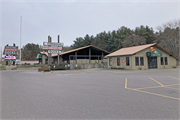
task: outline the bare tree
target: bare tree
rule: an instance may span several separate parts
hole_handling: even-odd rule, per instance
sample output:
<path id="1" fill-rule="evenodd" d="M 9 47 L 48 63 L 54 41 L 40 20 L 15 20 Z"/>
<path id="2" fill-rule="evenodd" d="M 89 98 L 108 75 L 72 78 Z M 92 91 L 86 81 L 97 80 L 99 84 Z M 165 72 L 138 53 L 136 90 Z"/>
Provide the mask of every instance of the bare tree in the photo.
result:
<path id="1" fill-rule="evenodd" d="M 167 28 L 176 29 L 178 27 L 180 27 L 180 20 L 175 19 L 173 20 L 161 25 L 161 26 L 156 27 L 157 30 L 162 31 L 163 31 Z"/>
<path id="2" fill-rule="evenodd" d="M 22 52 L 22 56 L 23 54 L 22 59 L 25 60 L 32 60 L 32 55 L 30 49 L 29 51 L 27 47 L 24 47 L 23 51 Z"/>
<path id="3" fill-rule="evenodd" d="M 128 47 L 141 45 L 145 45 L 146 43 L 146 39 L 143 37 L 141 37 L 137 35 L 132 34 L 134 35 L 131 35 L 125 38 L 123 42 L 122 43 L 123 48 L 124 47 Z"/>
<path id="4" fill-rule="evenodd" d="M 166 23 L 161 26 L 159 26 L 157 27 L 159 31 L 159 32 L 156 33 L 156 38 L 155 42 L 157 43 L 169 51 L 174 55 L 177 57 L 179 57 L 179 48 L 180 32 L 180 20 L 173 20 L 175 21 L 171 21 Z"/>

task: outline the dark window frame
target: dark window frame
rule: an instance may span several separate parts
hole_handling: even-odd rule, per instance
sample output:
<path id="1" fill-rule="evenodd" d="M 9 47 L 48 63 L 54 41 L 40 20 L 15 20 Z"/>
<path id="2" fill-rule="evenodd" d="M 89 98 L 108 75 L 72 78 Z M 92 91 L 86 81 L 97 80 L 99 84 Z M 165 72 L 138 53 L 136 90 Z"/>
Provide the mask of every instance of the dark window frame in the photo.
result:
<path id="1" fill-rule="evenodd" d="M 126 57 L 126 66 L 130 66 L 129 57 Z"/>
<path id="2" fill-rule="evenodd" d="M 117 66 L 120 66 L 120 57 L 117 57 Z M 119 65 L 118 63 L 119 61 Z"/>
<path id="3" fill-rule="evenodd" d="M 136 66 L 139 66 L 139 57 L 135 57 L 135 64 Z M 138 59 L 137 58 L 138 58 Z M 137 61 L 138 60 L 138 61 Z"/>
<path id="4" fill-rule="evenodd" d="M 140 66 L 144 66 L 144 57 L 140 57 Z M 142 58 L 142 59 L 141 60 L 141 58 Z M 141 63 L 142 63 L 142 64 L 141 65 Z"/>
<path id="5" fill-rule="evenodd" d="M 164 61 L 165 65 L 168 65 L 168 61 L 167 57 L 164 57 Z"/>
<path id="6" fill-rule="evenodd" d="M 112 58 L 109 58 L 109 66 L 112 66 Z M 110 63 L 111 60 L 111 65 Z"/>
<path id="7" fill-rule="evenodd" d="M 160 58 L 161 64 L 162 65 L 164 65 L 164 61 L 163 57 Z"/>

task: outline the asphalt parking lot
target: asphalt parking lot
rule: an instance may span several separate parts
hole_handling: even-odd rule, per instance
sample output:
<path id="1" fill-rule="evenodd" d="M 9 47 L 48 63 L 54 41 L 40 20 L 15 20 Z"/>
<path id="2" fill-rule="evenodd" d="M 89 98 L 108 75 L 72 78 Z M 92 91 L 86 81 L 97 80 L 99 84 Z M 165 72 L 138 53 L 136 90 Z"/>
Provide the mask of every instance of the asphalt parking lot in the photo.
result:
<path id="1" fill-rule="evenodd" d="M 37 70 L 11 71 L 1 71 L 1 118 L 4 119 L 179 119 L 180 85 L 179 68 L 174 69 L 164 69 L 160 70 L 156 69 L 146 70 L 119 70 L 97 69 L 76 70 L 62 71 L 54 71 L 50 73 L 45 73 L 37 72 Z"/>

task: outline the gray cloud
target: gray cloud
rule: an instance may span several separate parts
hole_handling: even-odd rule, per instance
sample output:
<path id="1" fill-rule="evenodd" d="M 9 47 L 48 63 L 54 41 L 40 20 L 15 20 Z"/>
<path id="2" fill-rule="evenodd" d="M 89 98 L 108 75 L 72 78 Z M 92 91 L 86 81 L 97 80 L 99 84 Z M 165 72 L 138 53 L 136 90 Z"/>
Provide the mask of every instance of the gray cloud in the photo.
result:
<path id="1" fill-rule="evenodd" d="M 147 25 L 154 29 L 158 26 L 171 20 L 178 18 L 178 1 L 161 1 L 157 2 L 145 1 L 147 2 L 137 1 L 133 2 L 131 1 L 127 2 L 117 1 L 112 2 L 108 1 L 91 2 L 73 1 L 57 1 L 49 2 L 51 1 L 37 2 L 28 1 L 12 2 L 13 1 L 7 2 L 3 1 L 2 3 L 2 48 L 7 44 L 11 45 L 15 42 L 19 47 L 20 35 L 20 16 L 22 16 L 22 45 L 29 43 L 33 43 L 42 45 L 43 42 L 47 40 L 48 35 L 52 36 L 52 39 L 55 43 L 57 40 L 57 35 L 60 34 L 61 41 L 66 45 L 71 45 L 76 37 L 83 37 L 87 34 L 91 35 L 95 35 L 100 32 L 105 31 L 109 31 L 116 30 L 122 26 L 128 27 L 132 29 L 141 25 Z"/>

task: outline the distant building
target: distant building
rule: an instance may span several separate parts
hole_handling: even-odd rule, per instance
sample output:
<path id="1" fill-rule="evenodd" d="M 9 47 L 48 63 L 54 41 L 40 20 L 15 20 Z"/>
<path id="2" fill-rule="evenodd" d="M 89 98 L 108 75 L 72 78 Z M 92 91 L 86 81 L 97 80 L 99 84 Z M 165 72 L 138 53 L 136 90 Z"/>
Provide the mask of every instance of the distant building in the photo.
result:
<path id="1" fill-rule="evenodd" d="M 103 60 L 104 56 L 108 55 L 110 53 L 104 50 L 99 48 L 92 45 L 90 45 L 88 46 L 82 47 L 75 49 L 60 53 L 59 56 L 60 61 L 68 62 L 72 64 L 83 63 L 88 63 L 101 62 Z M 48 53 L 46 52 L 40 52 L 37 57 L 38 60 L 39 58 L 39 62 L 43 64 L 48 64 Z M 53 54 L 51 55 L 52 59 L 52 64 L 57 64 L 58 62 L 58 54 Z"/>

